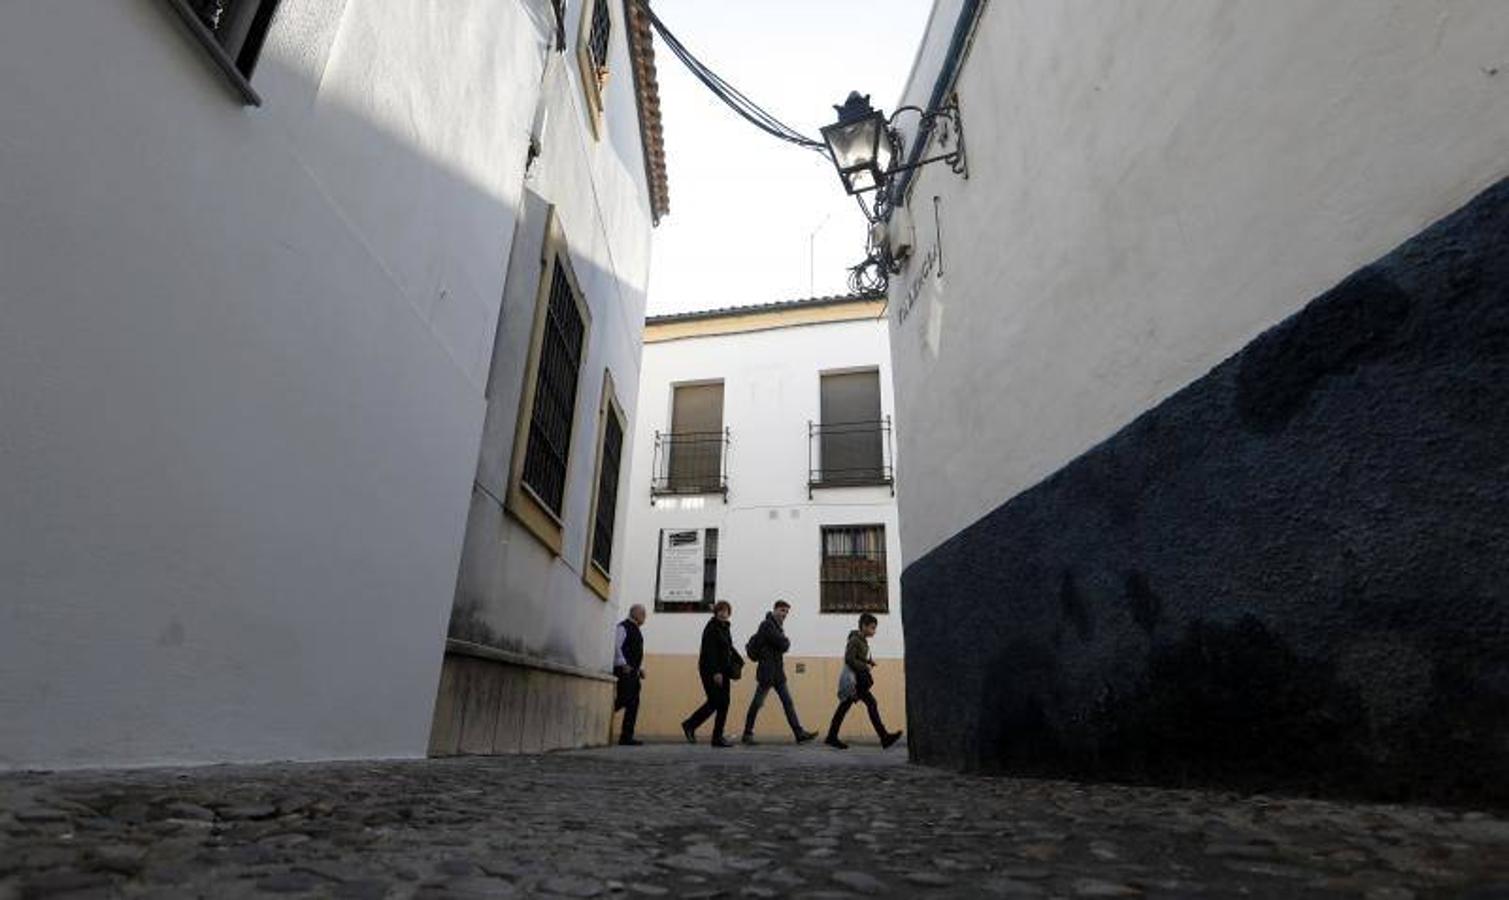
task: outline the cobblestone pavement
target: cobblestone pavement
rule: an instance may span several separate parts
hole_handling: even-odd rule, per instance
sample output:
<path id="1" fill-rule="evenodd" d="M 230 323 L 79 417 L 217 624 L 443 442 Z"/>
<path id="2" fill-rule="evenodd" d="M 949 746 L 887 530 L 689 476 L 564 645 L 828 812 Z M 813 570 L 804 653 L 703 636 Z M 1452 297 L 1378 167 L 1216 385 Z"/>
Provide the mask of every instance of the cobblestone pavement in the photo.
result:
<path id="1" fill-rule="evenodd" d="M 899 749 L 856 748 L 845 753 L 818 747 L 711 748 L 667 745 L 506 758 L 0 776 L 0 900 L 37 897 L 244 897 L 276 894 L 351 898 L 610 897 L 1363 897 L 1375 900 L 1417 897 L 1509 898 L 1509 821 L 1488 814 L 1022 780 L 970 778 L 907 765 Z"/>

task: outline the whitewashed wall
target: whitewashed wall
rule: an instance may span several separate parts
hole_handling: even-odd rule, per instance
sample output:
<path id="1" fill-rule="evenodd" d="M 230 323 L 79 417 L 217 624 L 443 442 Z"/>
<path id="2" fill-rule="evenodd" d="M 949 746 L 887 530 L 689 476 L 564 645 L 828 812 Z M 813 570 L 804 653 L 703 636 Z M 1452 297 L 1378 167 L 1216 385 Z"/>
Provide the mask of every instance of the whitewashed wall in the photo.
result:
<path id="1" fill-rule="evenodd" d="M 645 630 L 646 651 L 655 654 L 697 654 L 707 613 L 653 613 L 658 543 L 661 528 L 719 528 L 718 597 L 734 604 L 733 631 L 740 649 L 778 598 L 794 606 L 786 626 L 793 656 L 840 656 L 857 615 L 819 614 L 820 526 L 882 523 L 886 528 L 891 614 L 879 616 L 882 625 L 870 648 L 878 659 L 902 656 L 899 572 L 900 541 L 895 501 L 886 488 L 866 487 L 819 490 L 808 500 L 807 423 L 820 421 L 820 374 L 829 371 L 878 367 L 883 416 L 894 413 L 887 331 L 884 321 L 860 320 L 645 344 L 634 440 L 634 461 L 627 502 L 627 580 L 617 596 L 621 611 L 637 601 L 652 612 Z M 650 506 L 654 433 L 669 431 L 673 384 L 719 379 L 724 382 L 724 423 L 730 430 L 727 505 L 718 497 L 659 498 Z"/>
<path id="2" fill-rule="evenodd" d="M 485 644 L 540 660 L 603 672 L 610 670 L 616 609 L 582 582 L 600 439 L 598 415 L 605 372 L 611 372 L 615 395 L 627 419 L 613 559 L 622 561 L 628 501 L 629 454 L 637 392 L 652 225 L 638 117 L 620 3 L 611 4 L 613 26 L 601 137 L 593 137 L 574 49 L 582 4 L 576 3 L 567 12 L 568 52 L 550 60 L 543 81 L 546 112 L 542 154 L 524 183 L 544 203 L 553 205 L 590 315 L 579 384 L 566 487 L 562 553 L 557 557 L 503 509 L 497 499 L 506 496 L 516 417 L 535 312 L 546 210 L 532 207 L 531 218 L 521 226 L 513 252 L 520 255 L 508 287 L 497 360 L 506 367 L 495 380 L 495 406 L 477 474 L 486 491 L 474 494 L 474 528 L 468 539 L 476 543 L 456 603 L 470 630 L 491 633 Z M 612 579 L 615 593 L 622 579 Z"/>
<path id="3" fill-rule="evenodd" d="M 470 0 L 437 6 L 392 0 L 284 0 L 253 82 L 266 105 L 243 108 L 161 0 L 0 4 L 0 723 L 0 767 L 421 755 L 425 748 L 482 422 L 482 394 L 521 191 L 525 151 L 550 35 L 548 3 Z M 636 227 L 621 196 L 607 196 L 609 227 Z M 638 244 L 625 253 L 630 269 L 645 265 Z"/>
<path id="4" fill-rule="evenodd" d="M 1509 172 L 1509 18 L 1500 0 L 1277 0 L 1270 2 L 1155 0 L 991 0 L 959 83 L 970 171 L 966 182 L 939 165 L 924 170 L 899 223 L 918 249 L 910 268 L 892 281 L 892 324 L 901 456 L 910 475 L 899 482 L 908 563 L 1111 434 L 1337 282 Z M 940 0 L 907 94 L 908 103 L 926 103 L 954 26 L 959 0 Z M 923 267 L 941 231 L 943 266 Z"/>

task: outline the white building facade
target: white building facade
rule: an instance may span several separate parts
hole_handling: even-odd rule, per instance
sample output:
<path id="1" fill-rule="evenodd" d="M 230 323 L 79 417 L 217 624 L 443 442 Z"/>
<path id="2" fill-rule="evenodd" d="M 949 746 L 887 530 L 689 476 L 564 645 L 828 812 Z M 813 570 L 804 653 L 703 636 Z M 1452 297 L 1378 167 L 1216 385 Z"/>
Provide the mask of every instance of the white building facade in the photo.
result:
<path id="1" fill-rule="evenodd" d="M 881 623 L 871 647 L 878 664 L 876 693 L 890 728 L 904 724 L 903 640 L 899 621 L 899 530 L 893 489 L 905 473 L 898 468 L 893 444 L 900 428 L 893 415 L 889 347 L 882 300 L 840 297 L 654 317 L 648 319 L 627 507 L 626 581 L 618 598 L 621 611 L 638 602 L 650 613 L 644 630 L 647 671 L 638 730 L 640 736 L 680 738 L 679 722 L 704 700 L 696 670 L 701 633 L 716 599 L 733 604 L 732 630 L 739 652 L 778 599 L 792 604 L 785 631 L 792 642 L 785 669 L 804 726 L 824 729 L 836 703 L 836 684 L 846 639 L 861 612 L 874 612 Z M 754 685 L 752 664 L 733 692 L 727 733 L 737 737 Z M 758 735 L 773 740 L 791 739 L 778 703 L 771 697 L 759 718 Z M 846 721 L 843 734 L 864 739 L 870 725 L 858 712 Z"/>
<path id="2" fill-rule="evenodd" d="M 386 0 L 152 0 L 106 4 L 73 1 L 0 8 L 0 411 L 0 768 L 407 756 L 456 750 L 435 704 L 458 598 L 464 543 L 477 540 L 477 490 L 505 498 L 515 425 L 538 358 L 542 272 L 569 271 L 567 318 L 583 325 L 560 509 L 559 554 L 501 560 L 514 586 L 479 615 L 517 664 L 553 665 L 594 686 L 535 712 L 552 746 L 595 739 L 589 712 L 603 706 L 611 606 L 588 586 L 548 572 L 581 567 L 583 521 L 594 498 L 606 384 L 636 384 L 651 225 L 667 206 L 648 35 L 626 4 L 596 0 L 463 0 L 438 9 Z M 627 428 L 633 392 L 613 394 Z M 490 415 L 498 396 L 511 397 L 513 416 Z"/>

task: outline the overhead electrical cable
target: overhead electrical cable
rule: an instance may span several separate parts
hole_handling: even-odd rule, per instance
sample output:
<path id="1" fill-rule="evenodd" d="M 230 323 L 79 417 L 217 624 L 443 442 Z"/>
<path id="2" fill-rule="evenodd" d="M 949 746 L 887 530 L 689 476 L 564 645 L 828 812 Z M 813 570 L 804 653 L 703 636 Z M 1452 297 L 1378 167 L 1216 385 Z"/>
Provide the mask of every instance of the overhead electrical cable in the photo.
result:
<path id="1" fill-rule="evenodd" d="M 648 0 L 637 0 L 659 37 L 671 51 L 688 69 L 691 73 L 719 99 L 739 115 L 761 130 L 778 139 L 816 152 L 827 153 L 826 147 L 822 142 L 814 140 L 785 124 L 714 72 L 694 56 L 682 42 L 673 35 L 651 8 Z"/>
<path id="2" fill-rule="evenodd" d="M 667 27 L 651 8 L 649 0 L 635 0 L 664 44 L 685 65 L 692 75 L 733 111 L 768 135 L 802 148 L 826 155 L 829 149 L 823 142 L 812 139 L 782 122 L 701 62 Z M 850 269 L 850 291 L 857 294 L 868 294 L 883 290 L 885 277 L 877 268 L 875 260 L 871 258 Z M 878 214 L 866 205 L 862 196 L 855 195 L 855 200 L 866 221 L 874 222 Z"/>

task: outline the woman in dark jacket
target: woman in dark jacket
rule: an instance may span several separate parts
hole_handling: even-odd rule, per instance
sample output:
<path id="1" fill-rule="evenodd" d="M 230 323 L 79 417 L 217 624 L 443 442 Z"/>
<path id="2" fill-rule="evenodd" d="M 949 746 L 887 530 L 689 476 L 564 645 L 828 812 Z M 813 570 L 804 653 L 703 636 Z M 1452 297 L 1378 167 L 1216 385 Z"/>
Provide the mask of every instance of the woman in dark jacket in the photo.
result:
<path id="1" fill-rule="evenodd" d="M 714 731 L 710 744 L 715 747 L 729 747 L 733 744 L 725 738 L 724 731 L 730 700 L 730 686 L 736 664 L 741 667 L 743 662 L 734 647 L 730 632 L 731 604 L 726 601 L 718 601 L 714 607 L 714 614 L 705 627 L 702 636 L 698 667 L 703 688 L 707 698 L 703 705 L 680 724 L 688 742 L 696 743 L 695 730 L 711 716 L 715 716 Z"/>

